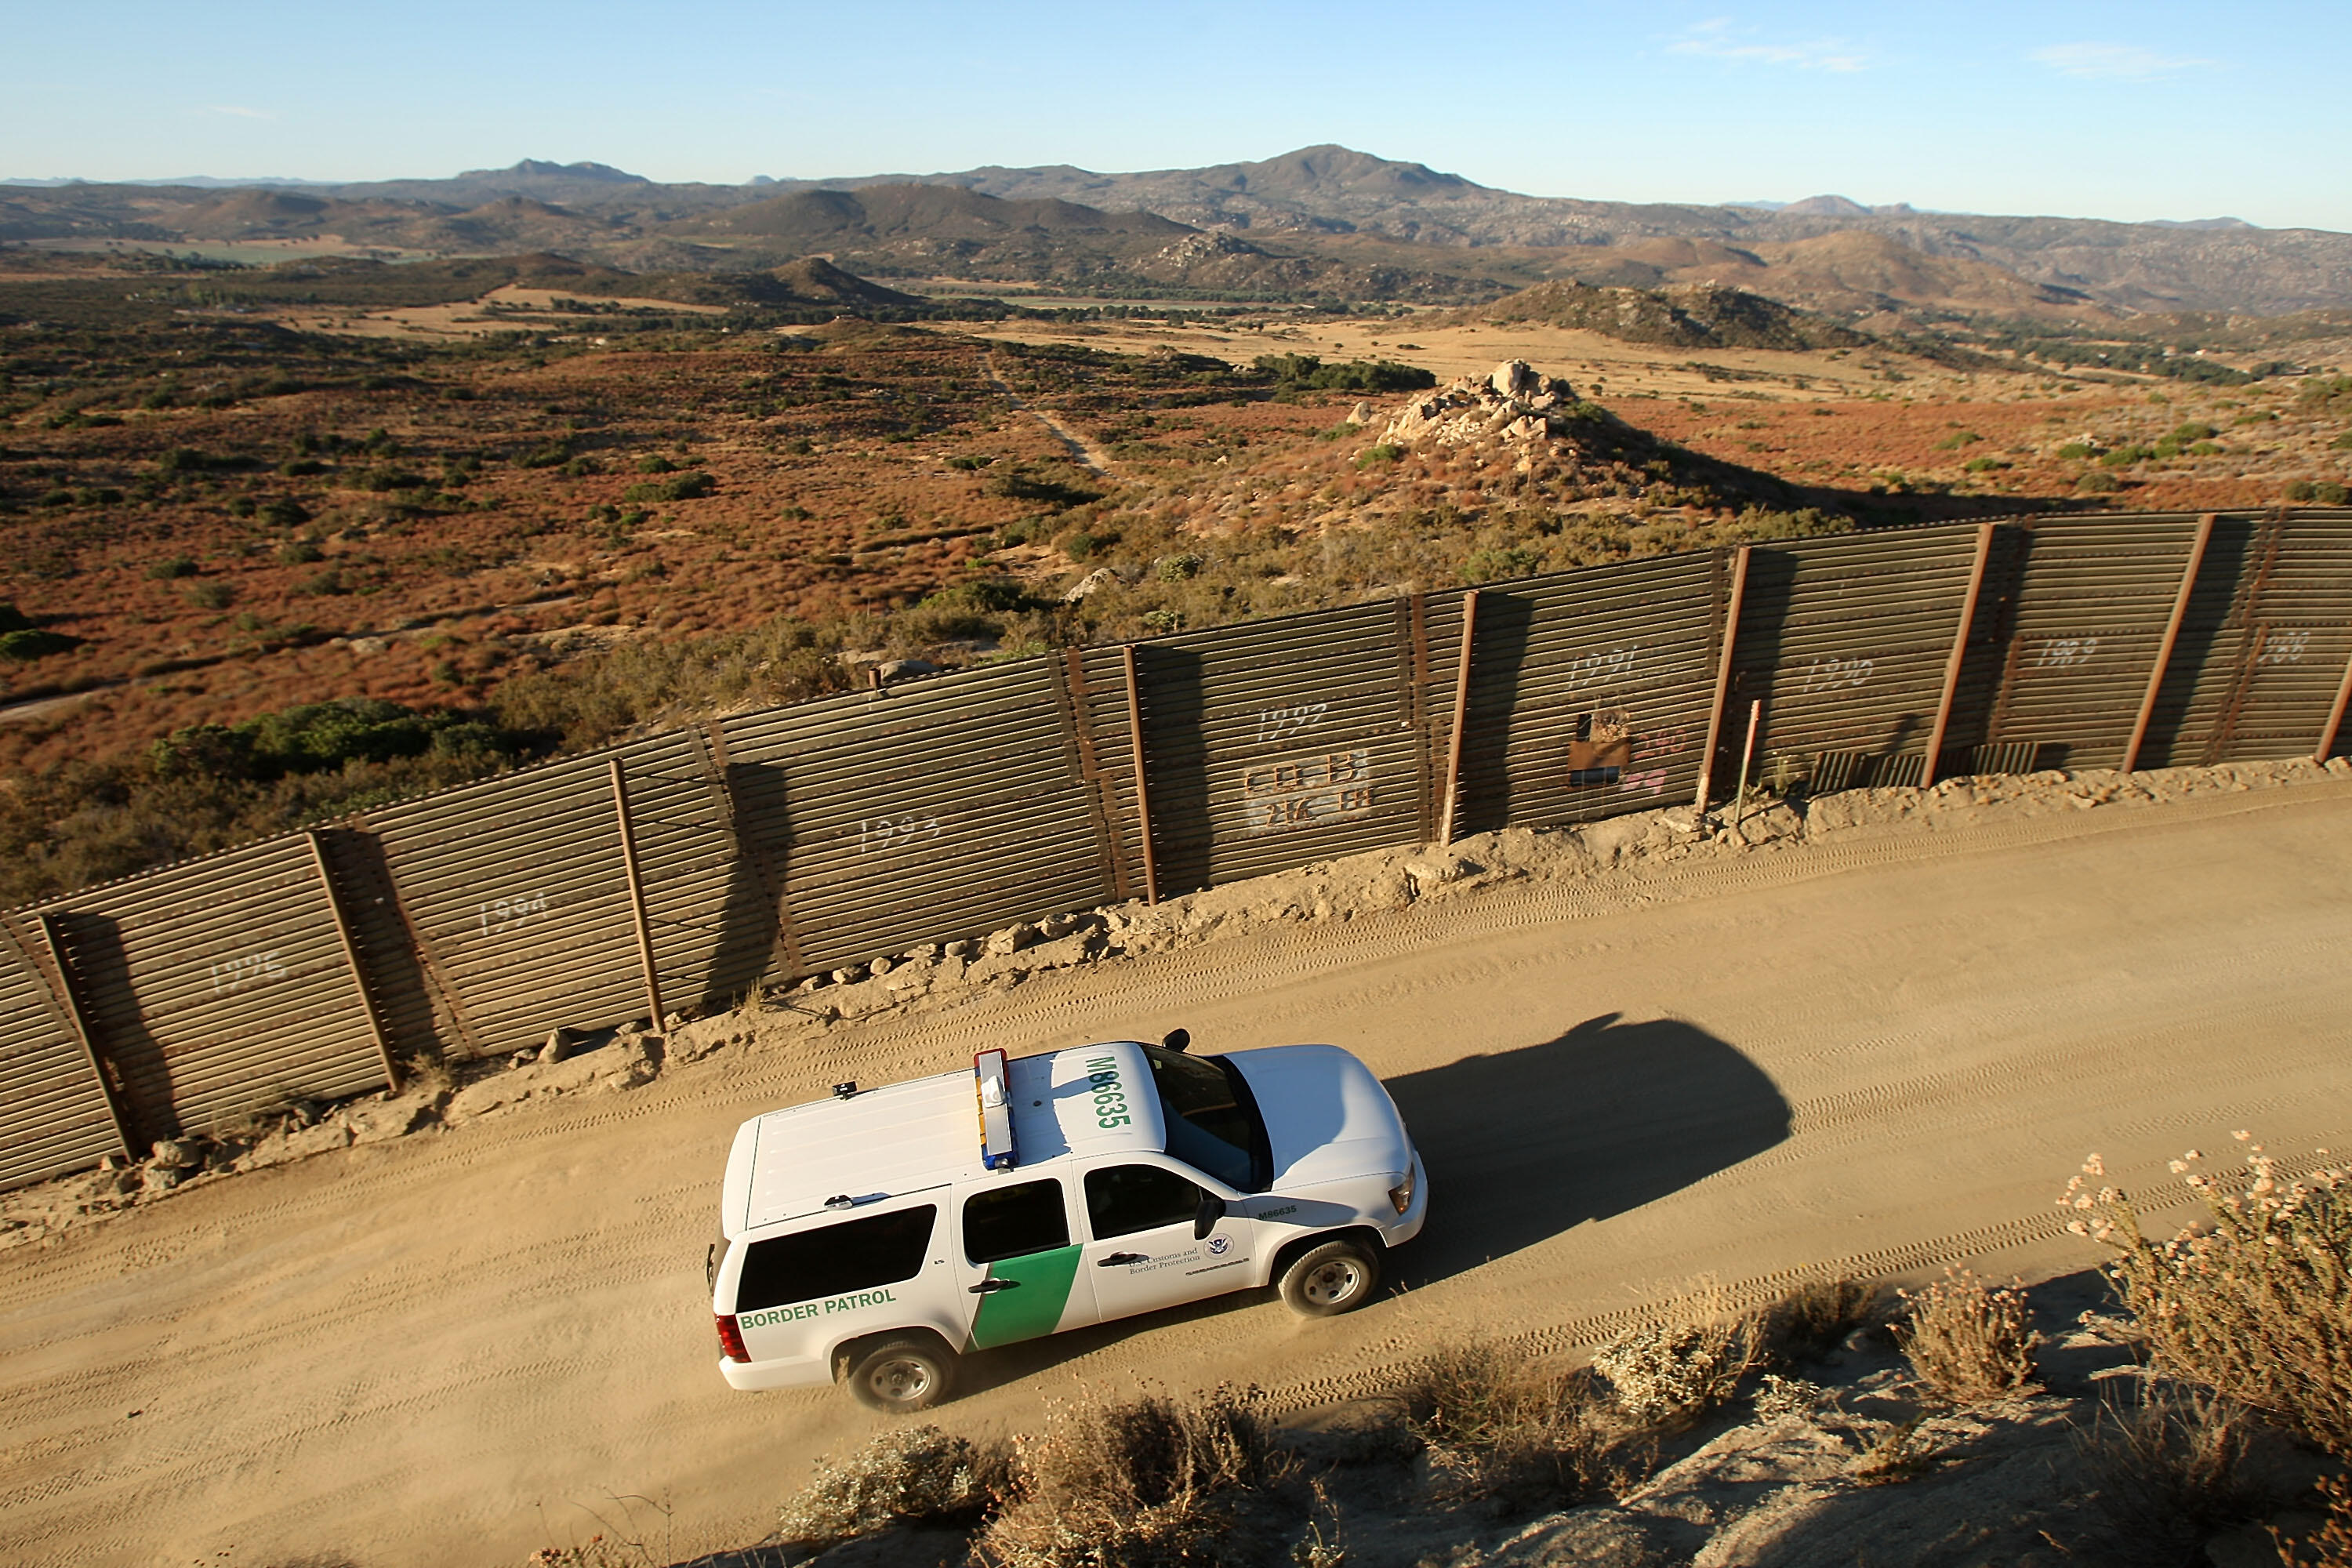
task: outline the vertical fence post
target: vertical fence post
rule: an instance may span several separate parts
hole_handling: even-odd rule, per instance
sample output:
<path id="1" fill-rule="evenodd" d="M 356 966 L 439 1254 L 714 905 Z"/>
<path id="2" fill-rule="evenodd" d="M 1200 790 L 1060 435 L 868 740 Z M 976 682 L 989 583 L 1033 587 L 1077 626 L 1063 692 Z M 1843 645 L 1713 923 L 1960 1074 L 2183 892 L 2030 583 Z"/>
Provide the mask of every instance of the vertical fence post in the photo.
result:
<path id="1" fill-rule="evenodd" d="M 1734 572 L 1726 611 L 1717 671 L 1699 768 L 1694 809 L 1703 816 L 1709 805 L 1713 767 L 1719 742 L 1733 668 L 1737 631 L 1740 619 L 1752 547 L 1742 545 L 1736 552 Z"/>
<path id="2" fill-rule="evenodd" d="M 2136 771 L 2145 737 L 2151 723 L 2169 661 L 2189 607 L 2203 558 L 2218 516 L 2209 512 L 2200 517 L 2170 616 L 2167 624 L 2136 721 L 2118 770 L 2127 773 Z"/>
<path id="3" fill-rule="evenodd" d="M 118 1069 L 102 1058 L 64 974 L 62 956 L 46 916 L 34 917 L 33 927 L 40 932 L 47 952 L 37 955 L 23 924 L 16 917 L 0 916 L 0 942 L 5 942 L 27 971 L 53 1026 L 79 1044 L 84 1060 L 97 1082 L 120 1148 L 126 1160 L 135 1160 L 137 1156 L 124 1101 L 124 1088 Z"/>
<path id="4" fill-rule="evenodd" d="M 315 830 L 306 833 L 312 857 L 358 998 L 367 1019 L 390 1089 L 396 1093 L 402 1086 L 402 1075 L 393 1049 L 391 1038 L 367 979 L 347 910 L 333 876 L 322 834 Z"/>
<path id="5" fill-rule="evenodd" d="M 1735 803 L 1733 826 L 1737 827 L 1744 822 L 1746 799 L 1758 731 L 1760 726 L 1761 699 L 1756 699 L 1751 703 L 1738 774 Z"/>
<path id="6" fill-rule="evenodd" d="M 661 994 L 633 833 L 633 824 L 623 764 L 618 756 L 610 760 L 611 780 L 626 886 L 650 1012 L 650 1026 L 657 1031 L 663 1028 L 666 1013 Z"/>
<path id="7" fill-rule="evenodd" d="M 2348 659 L 2345 672 L 2336 694 L 2326 721 L 2313 755 L 2314 762 L 2326 763 L 2332 754 L 2348 708 L 2352 708 L 2352 659 Z"/>
<path id="8" fill-rule="evenodd" d="M 92 1072 L 98 1079 L 127 1161 L 138 1159 L 138 1143 L 152 1130 L 138 1114 L 128 1084 L 118 1065 L 100 1049 L 100 1037 L 71 974 L 65 948 L 53 916 L 43 914 L 35 917 L 46 948 L 49 978 L 53 977 L 56 997 Z"/>
<path id="9" fill-rule="evenodd" d="M 1122 648 L 1128 713 L 1129 721 L 1136 808 L 1147 905 L 1160 901 L 1153 844 L 1152 821 L 1149 798 L 1144 731 L 1140 712 L 1139 689 L 1134 645 L 1127 643 Z"/>
<path id="10" fill-rule="evenodd" d="M 1461 782 L 1461 772 L 1479 592 L 1474 588 L 1465 595 L 1463 604 L 1458 665 L 1449 737 L 1445 791 L 1437 840 L 1440 845 L 1450 844 L 1454 838 Z"/>
<path id="11" fill-rule="evenodd" d="M 1940 757 L 1945 744 L 1967 649 L 1994 539 L 1995 524 L 1989 522 L 1979 525 L 1978 545 L 1947 666 L 1942 689 L 1923 764 L 1919 787 L 1926 788 L 1936 783 Z"/>

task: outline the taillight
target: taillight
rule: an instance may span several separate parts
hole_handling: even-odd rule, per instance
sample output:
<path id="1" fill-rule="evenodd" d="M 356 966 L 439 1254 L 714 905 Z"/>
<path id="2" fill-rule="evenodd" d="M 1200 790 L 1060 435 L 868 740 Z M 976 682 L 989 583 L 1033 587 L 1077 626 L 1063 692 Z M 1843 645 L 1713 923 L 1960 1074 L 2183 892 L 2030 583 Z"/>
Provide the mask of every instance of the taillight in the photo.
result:
<path id="1" fill-rule="evenodd" d="M 730 1314 L 716 1315 L 716 1324 L 725 1357 L 738 1363 L 748 1363 L 751 1360 L 735 1315 Z"/>

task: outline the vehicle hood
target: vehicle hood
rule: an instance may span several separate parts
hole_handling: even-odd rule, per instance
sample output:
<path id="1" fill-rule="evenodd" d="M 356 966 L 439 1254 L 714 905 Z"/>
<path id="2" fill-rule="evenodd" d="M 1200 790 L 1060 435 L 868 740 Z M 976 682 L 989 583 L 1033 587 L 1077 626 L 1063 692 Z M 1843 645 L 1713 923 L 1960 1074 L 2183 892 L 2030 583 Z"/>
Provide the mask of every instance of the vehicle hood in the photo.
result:
<path id="1" fill-rule="evenodd" d="M 1328 1045 L 1297 1045 L 1230 1053 L 1226 1058 L 1247 1080 L 1266 1124 L 1273 1162 L 1271 1190 L 1277 1192 L 1373 1174 L 1400 1174 L 1411 1169 L 1411 1143 L 1393 1102 L 1375 1075 L 1350 1053 Z"/>

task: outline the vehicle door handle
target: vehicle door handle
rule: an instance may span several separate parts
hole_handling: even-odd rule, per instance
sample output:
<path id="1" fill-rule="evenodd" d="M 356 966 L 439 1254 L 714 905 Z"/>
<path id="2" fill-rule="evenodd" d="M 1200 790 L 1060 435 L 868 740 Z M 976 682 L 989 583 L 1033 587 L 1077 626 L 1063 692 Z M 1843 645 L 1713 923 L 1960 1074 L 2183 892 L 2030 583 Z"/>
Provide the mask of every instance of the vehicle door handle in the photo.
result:
<path id="1" fill-rule="evenodd" d="M 969 1288 L 970 1293 L 978 1294 L 987 1294 L 1016 1287 L 1020 1281 L 1005 1279 L 989 1279 Z"/>
<path id="2" fill-rule="evenodd" d="M 1097 1267 L 1108 1267 L 1129 1265 L 1149 1261 L 1147 1255 L 1125 1252 L 1112 1254 L 1103 1258 L 1097 1261 Z"/>

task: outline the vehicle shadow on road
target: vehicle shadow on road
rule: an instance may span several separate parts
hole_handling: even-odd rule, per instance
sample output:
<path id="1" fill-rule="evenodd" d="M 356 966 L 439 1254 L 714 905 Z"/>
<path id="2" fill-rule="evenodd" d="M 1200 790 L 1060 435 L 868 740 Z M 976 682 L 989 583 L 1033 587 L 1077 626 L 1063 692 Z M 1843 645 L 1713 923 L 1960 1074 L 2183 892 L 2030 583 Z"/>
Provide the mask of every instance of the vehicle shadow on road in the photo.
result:
<path id="1" fill-rule="evenodd" d="M 1588 1020 L 1552 1040 L 1512 1050 L 1472 1057 L 1389 1080 L 1387 1085 L 1423 1156 L 1431 1187 L 1430 1214 L 1420 1239 L 1396 1256 L 1391 1280 L 1407 1285 L 1427 1285 L 1536 1245 L 1577 1226 L 1639 1208 L 1780 1144 L 1790 1133 L 1790 1108 L 1769 1076 L 1736 1047 L 1690 1024 L 1671 1018 L 1631 1023 L 1612 1013 Z"/>
<path id="2" fill-rule="evenodd" d="M 1459 1060 L 1386 1081 L 1421 1153 L 1431 1186 L 1431 1210 L 1422 1236 L 1390 1260 L 1389 1285 L 1428 1285 L 1541 1243 L 1579 1225 L 1634 1210 L 1780 1144 L 1790 1132 L 1790 1108 L 1770 1079 L 1736 1047 L 1696 1026 L 1672 1018 L 1630 1023 L 1611 1013 L 1586 1021 L 1546 1043 Z M 966 1361 L 962 1376 L 966 1394 L 1010 1383 L 1149 1330 L 1241 1310 L 1263 1301 L 1268 1293 L 1253 1289 L 1004 1347 Z"/>

